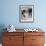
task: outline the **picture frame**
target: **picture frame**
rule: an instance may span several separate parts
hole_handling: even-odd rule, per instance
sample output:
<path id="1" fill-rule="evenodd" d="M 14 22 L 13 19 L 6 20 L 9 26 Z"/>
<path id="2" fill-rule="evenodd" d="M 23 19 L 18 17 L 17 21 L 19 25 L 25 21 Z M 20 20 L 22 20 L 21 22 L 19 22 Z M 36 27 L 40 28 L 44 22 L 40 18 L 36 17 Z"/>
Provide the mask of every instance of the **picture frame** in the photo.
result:
<path id="1" fill-rule="evenodd" d="M 19 5 L 19 21 L 22 22 L 26 22 L 24 23 L 29 22 L 27 23 L 31 22 L 34 22 L 34 5 Z"/>

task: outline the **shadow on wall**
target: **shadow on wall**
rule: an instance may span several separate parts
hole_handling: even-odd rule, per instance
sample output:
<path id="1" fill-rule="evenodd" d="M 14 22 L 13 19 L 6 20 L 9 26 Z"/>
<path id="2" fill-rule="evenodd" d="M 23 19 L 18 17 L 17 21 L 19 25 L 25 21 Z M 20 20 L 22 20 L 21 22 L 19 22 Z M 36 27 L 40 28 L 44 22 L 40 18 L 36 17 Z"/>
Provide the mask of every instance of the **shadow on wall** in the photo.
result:
<path id="1" fill-rule="evenodd" d="M 2 43 L 2 40 L 3 32 L 7 31 L 5 29 L 5 31 L 2 29 L 6 28 L 4 24 L 0 24 L 0 43 Z"/>

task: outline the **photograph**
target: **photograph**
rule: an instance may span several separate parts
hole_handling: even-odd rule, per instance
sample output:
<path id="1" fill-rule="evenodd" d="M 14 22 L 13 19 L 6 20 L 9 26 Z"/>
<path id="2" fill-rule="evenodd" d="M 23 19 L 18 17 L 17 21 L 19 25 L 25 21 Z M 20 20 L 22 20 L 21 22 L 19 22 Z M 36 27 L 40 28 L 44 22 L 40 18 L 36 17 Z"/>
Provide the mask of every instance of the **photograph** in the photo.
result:
<path id="1" fill-rule="evenodd" d="M 20 9 L 19 7 L 20 11 L 20 18 L 19 16 L 20 22 L 33 22 L 33 17 L 34 15 L 33 11 L 34 13 L 34 5 L 20 5 Z"/>

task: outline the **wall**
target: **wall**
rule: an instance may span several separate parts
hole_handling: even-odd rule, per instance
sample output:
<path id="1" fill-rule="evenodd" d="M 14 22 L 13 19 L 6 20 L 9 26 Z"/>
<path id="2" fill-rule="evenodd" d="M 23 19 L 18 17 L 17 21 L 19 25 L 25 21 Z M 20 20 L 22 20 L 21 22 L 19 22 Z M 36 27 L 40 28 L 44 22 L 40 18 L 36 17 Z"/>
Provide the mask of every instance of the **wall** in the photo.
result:
<path id="1" fill-rule="evenodd" d="M 46 21 L 45 23 L 46 17 L 46 12 L 45 14 L 46 10 L 46 5 L 45 7 L 46 1 L 37 0 L 33 1 L 35 0 L 2 0 L 0 1 L 1 3 L 1 8 L 0 21 L 0 26 L 2 24 L 6 26 L 10 24 L 12 24 L 17 28 L 27 28 L 31 27 L 29 28 L 34 27 L 39 27 L 39 25 L 42 27 L 46 28 Z M 19 20 L 19 5 L 34 5 L 34 23 L 20 23 Z"/>
<path id="2" fill-rule="evenodd" d="M 5 27 L 9 25 L 9 24 L 13 24 L 16 28 L 34 28 L 38 27 L 42 28 L 46 33 L 46 7 L 45 3 L 46 5 L 46 0 L 0 0 L 0 32 L 3 26 L 3 29 Z M 34 5 L 34 23 L 20 23 L 19 20 L 19 5 Z"/>

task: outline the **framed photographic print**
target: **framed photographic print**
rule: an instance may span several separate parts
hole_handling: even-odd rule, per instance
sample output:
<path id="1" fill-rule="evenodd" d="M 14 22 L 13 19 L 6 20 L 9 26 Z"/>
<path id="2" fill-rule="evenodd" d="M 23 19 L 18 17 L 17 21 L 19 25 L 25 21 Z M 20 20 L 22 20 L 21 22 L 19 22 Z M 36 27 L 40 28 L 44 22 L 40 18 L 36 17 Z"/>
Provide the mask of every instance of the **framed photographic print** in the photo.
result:
<path id="1" fill-rule="evenodd" d="M 22 22 L 34 22 L 34 5 L 20 5 L 19 8 L 19 21 Z"/>

